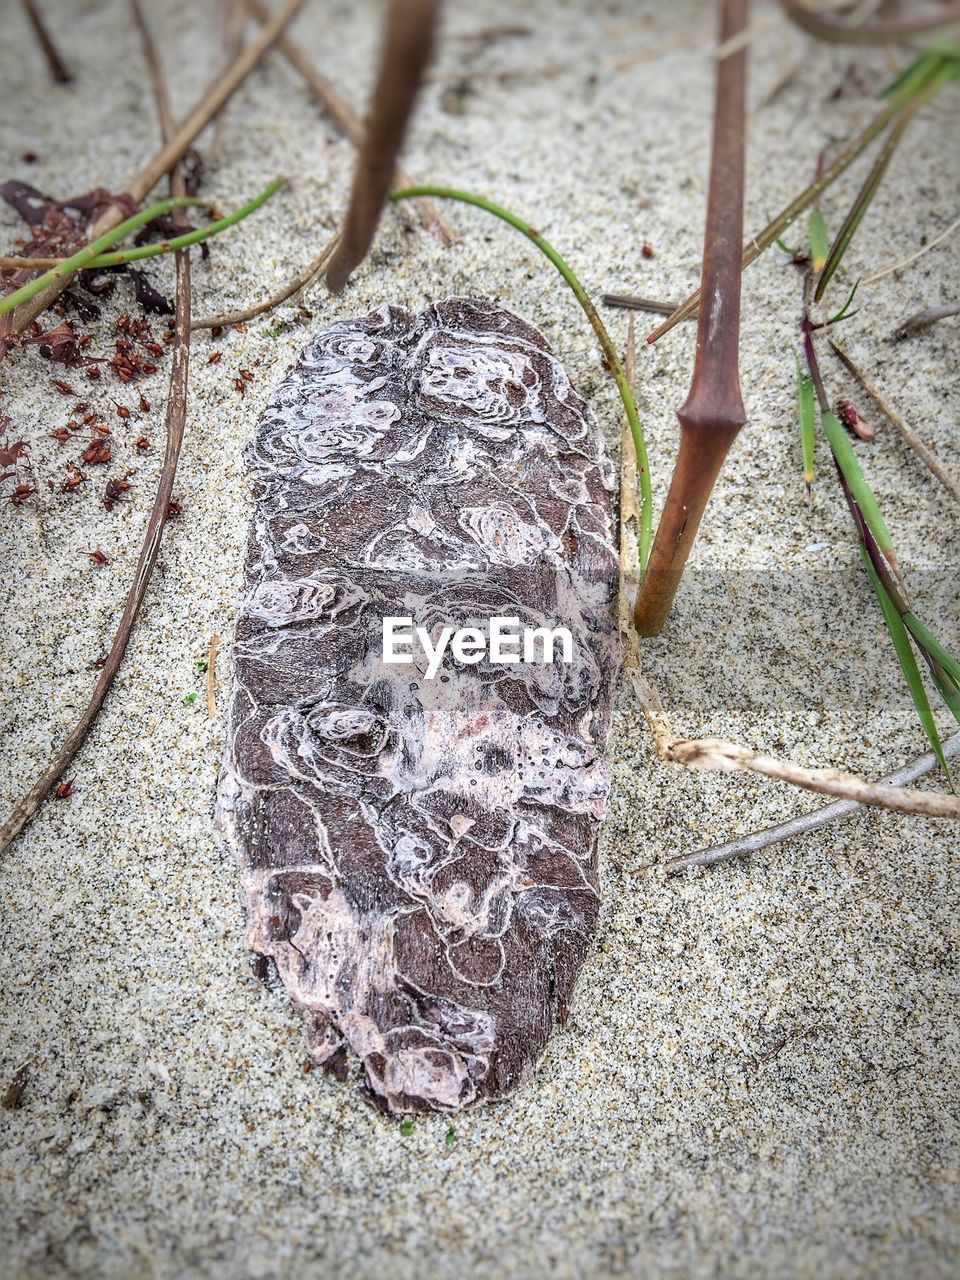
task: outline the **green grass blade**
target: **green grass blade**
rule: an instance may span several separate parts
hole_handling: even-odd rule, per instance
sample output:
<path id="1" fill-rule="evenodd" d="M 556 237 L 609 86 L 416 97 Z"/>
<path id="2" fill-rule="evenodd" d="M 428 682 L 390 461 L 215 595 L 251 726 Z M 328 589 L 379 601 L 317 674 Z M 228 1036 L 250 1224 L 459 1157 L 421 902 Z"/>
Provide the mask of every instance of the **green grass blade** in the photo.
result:
<path id="1" fill-rule="evenodd" d="M 884 520 L 877 500 L 864 475 L 846 430 L 833 412 L 823 412 L 821 416 L 821 423 L 837 462 L 871 532 L 881 551 L 892 564 L 896 563 L 891 537 Z"/>
<path id="2" fill-rule="evenodd" d="M 809 222 L 809 236 L 811 267 L 816 275 L 823 270 L 828 255 L 829 239 L 825 221 L 820 210 L 815 208 L 811 212 Z"/>
<path id="3" fill-rule="evenodd" d="M 204 226 L 160 242 L 101 254 L 87 264 L 87 269 L 95 269 L 135 262 L 176 251 L 204 241 L 237 224 L 262 206 L 284 185 L 284 179 L 277 179 L 271 183 L 259 194 L 231 213 L 213 221 Z"/>
<path id="4" fill-rule="evenodd" d="M 941 66 L 948 66 L 954 78 L 960 76 L 960 44 L 953 40 L 945 39 L 939 41 L 916 57 L 880 94 L 879 98 L 890 98 L 901 90 L 908 91 L 911 87 L 916 91 L 923 87 L 933 73 Z"/>
<path id="5" fill-rule="evenodd" d="M 832 316 L 825 323 L 826 326 L 831 326 L 839 323 L 858 313 L 858 311 L 851 311 L 850 308 L 859 287 L 860 281 L 858 280 L 852 288 L 842 307 Z"/>
<path id="6" fill-rule="evenodd" d="M 944 647 L 929 630 L 911 611 L 902 615 L 904 624 L 916 640 L 918 644 L 928 652 L 940 665 L 952 681 L 960 688 L 960 663 Z"/>
<path id="7" fill-rule="evenodd" d="M 194 206 L 210 207 L 211 202 L 205 198 L 185 196 L 167 198 L 134 214 L 59 264 L 0 299 L 0 316 L 8 313 L 50 285 L 96 263 L 96 259 L 120 239 L 173 209 Z M 250 204 L 257 208 L 282 185 L 282 180 L 277 180 Z M 226 219 L 221 219 L 219 223 L 229 225 L 238 220 L 242 210 Z M 189 243 L 194 243 L 203 236 L 194 232 L 180 239 L 194 238 Z M 132 261 L 134 250 L 118 259 L 122 261 Z M 162 246 L 147 246 L 155 251 L 163 251 Z"/>
<path id="8" fill-rule="evenodd" d="M 923 728 L 942 768 L 952 787 L 953 782 L 943 750 L 943 746 L 911 644 L 909 634 L 897 610 L 885 591 L 865 548 L 861 548 L 862 557 L 879 603 L 902 670 Z"/>
<path id="9" fill-rule="evenodd" d="M 420 186 L 394 191 L 389 198 L 395 201 L 417 197 L 458 200 L 485 210 L 500 218 L 527 236 L 555 266 L 574 293 L 596 334 L 605 358 L 619 391 L 630 427 L 637 457 L 637 470 L 641 493 L 638 551 L 641 572 L 646 570 L 652 539 L 652 493 L 646 445 L 634 398 L 622 364 L 603 321 L 578 278 L 560 254 L 525 220 L 491 201 L 458 189 L 429 186 Z"/>
<path id="10" fill-rule="evenodd" d="M 815 420 L 814 387 L 813 378 L 803 372 L 798 360 L 797 375 L 797 397 L 804 480 L 809 491 L 812 487 L 813 477 L 815 441 Z"/>

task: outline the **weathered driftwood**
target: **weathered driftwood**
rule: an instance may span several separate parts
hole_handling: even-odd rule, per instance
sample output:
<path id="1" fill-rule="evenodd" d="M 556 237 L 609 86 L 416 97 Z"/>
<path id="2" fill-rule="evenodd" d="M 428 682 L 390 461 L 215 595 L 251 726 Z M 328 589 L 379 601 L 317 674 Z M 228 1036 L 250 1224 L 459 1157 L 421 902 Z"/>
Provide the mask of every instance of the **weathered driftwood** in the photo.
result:
<path id="1" fill-rule="evenodd" d="M 257 505 L 247 559 L 247 592 L 236 631 L 231 719 L 219 800 L 219 819 L 240 860 L 248 915 L 247 947 L 269 958 L 305 1018 L 310 1050 L 342 1076 L 356 1054 L 371 1094 L 388 1110 L 456 1109 L 510 1092 L 530 1076 L 557 1017 L 561 1022 L 593 934 L 599 904 L 596 843 L 609 785 L 603 757 L 618 663 L 614 474 L 585 408 L 540 333 L 490 302 L 450 299 L 415 315 L 392 306 L 321 332 L 273 396 L 249 450 Z M 572 662 L 462 665 L 448 657 L 431 681 L 420 653 L 412 666 L 383 663 L 382 619 L 405 615 L 424 628 L 486 626 L 491 616 L 517 617 L 524 626 L 566 626 L 573 638 Z"/>

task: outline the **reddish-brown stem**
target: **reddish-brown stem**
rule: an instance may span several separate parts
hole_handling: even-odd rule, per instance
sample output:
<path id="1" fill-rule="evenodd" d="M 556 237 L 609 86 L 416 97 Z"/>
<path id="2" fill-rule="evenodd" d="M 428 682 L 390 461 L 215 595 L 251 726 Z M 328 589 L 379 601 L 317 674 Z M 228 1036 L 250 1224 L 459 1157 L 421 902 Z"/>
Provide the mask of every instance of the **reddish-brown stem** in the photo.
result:
<path id="1" fill-rule="evenodd" d="M 638 631 L 646 636 L 659 633 L 668 614 L 712 489 L 731 445 L 746 419 L 739 384 L 739 332 L 744 183 L 746 49 L 742 46 L 718 63 L 710 180 L 703 261 L 696 355 L 689 396 L 678 412 L 682 437 L 668 496 L 636 603 L 635 618 Z M 737 36 L 747 25 L 748 0 L 723 0 L 719 41 L 723 44 Z"/>
<path id="2" fill-rule="evenodd" d="M 361 263 L 369 250 L 385 203 L 390 191 L 400 149 L 432 49 L 435 29 L 440 5 L 439 0 L 391 0 L 386 18 L 384 43 L 367 126 L 359 152 L 350 201 L 339 243 L 327 270 L 327 284 L 334 293 L 341 292 L 353 270 Z"/>
<path id="3" fill-rule="evenodd" d="M 66 83 L 72 80 L 72 75 L 61 56 L 40 15 L 34 0 L 22 0 L 23 7 L 46 59 L 51 75 L 56 82 Z"/>
<path id="4" fill-rule="evenodd" d="M 339 93 L 333 84 L 315 65 L 296 41 L 284 33 L 278 41 L 278 48 L 301 77 L 314 97 L 338 125 L 348 139 L 358 148 L 363 144 L 364 124 L 352 107 Z M 427 198 L 418 198 L 412 202 L 425 229 L 434 231 L 447 247 L 459 242 L 460 236 Z M 271 12 L 261 0 L 245 0 L 247 8 L 257 21 L 263 24 L 270 20 Z M 392 179 L 398 189 L 418 185 L 399 165 Z"/>

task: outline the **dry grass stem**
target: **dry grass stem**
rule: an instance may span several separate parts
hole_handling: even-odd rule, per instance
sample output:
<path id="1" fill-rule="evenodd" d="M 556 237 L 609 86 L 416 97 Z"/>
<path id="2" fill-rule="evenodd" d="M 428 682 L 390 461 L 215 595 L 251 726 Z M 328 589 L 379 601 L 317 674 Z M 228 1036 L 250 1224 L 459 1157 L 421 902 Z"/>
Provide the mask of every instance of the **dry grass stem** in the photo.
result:
<path id="1" fill-rule="evenodd" d="M 338 242 L 340 236 L 336 233 L 318 255 L 299 273 L 277 292 L 261 302 L 240 310 L 218 315 L 203 317 L 191 322 L 192 331 L 201 329 L 218 328 L 245 322 L 271 311 L 305 289 L 324 269 Z"/>
<path id="2" fill-rule="evenodd" d="M 676 736 L 656 691 L 644 678 L 637 664 L 626 662 L 625 671 L 643 710 L 659 757 L 664 761 L 712 771 L 755 773 L 818 793 L 848 799 L 862 805 L 882 808 L 897 812 L 933 817 L 960 818 L 960 796 L 913 790 L 880 782 L 871 782 L 841 770 L 808 767 L 762 753 L 727 740 L 717 738 L 681 739 Z"/>
<path id="3" fill-rule="evenodd" d="M 895 331 L 893 336 L 902 338 L 918 332 L 943 320 L 960 314 L 960 302 L 952 302 L 943 305 L 925 309 L 912 315 L 902 322 Z"/>
<path id="4" fill-rule="evenodd" d="M 41 17 L 34 0 L 22 0 L 22 5 L 46 60 L 52 78 L 59 83 L 67 83 L 73 79 L 72 75 L 60 54 Z"/>
<path id="5" fill-rule="evenodd" d="M 189 250 L 179 250 L 176 255 L 176 301 L 169 390 L 166 417 L 166 447 L 157 490 L 132 585 L 129 589 L 112 645 L 85 711 L 33 786 L 14 806 L 0 829 L 0 852 L 4 851 L 29 822 L 78 753 L 96 719 L 121 664 L 158 556 L 170 504 L 185 425 L 189 363 L 190 302 L 190 275 Z M 130 1 L 143 36 L 144 49 L 154 85 L 158 111 L 165 132 L 172 127 L 165 83 L 137 0 Z M 176 160 L 170 188 L 182 190 L 182 180 Z"/>
<path id="6" fill-rule="evenodd" d="M 663 865 L 668 875 L 691 869 L 712 865 L 750 854 L 777 843 L 813 832 L 863 809 L 864 805 L 852 800 L 839 800 L 809 814 L 805 814 L 726 843 L 705 848 L 689 854 L 667 860 Z M 936 754 L 931 751 L 881 780 L 882 785 L 902 786 L 914 782 L 940 768 Z M 943 743 L 944 755 L 949 759 L 960 754 L 960 732 Z"/>

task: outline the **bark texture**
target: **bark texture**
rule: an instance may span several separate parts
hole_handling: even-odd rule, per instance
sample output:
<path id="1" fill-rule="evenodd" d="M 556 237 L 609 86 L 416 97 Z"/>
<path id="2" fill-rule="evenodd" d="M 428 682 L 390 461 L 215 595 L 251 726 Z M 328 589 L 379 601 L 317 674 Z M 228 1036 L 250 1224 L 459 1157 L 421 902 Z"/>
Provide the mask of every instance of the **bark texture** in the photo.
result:
<path id="1" fill-rule="evenodd" d="M 319 332 L 274 395 L 249 446 L 256 507 L 248 549 L 246 594 L 237 626 L 230 724 L 218 804 L 219 820 L 239 858 L 248 913 L 247 947 L 270 960 L 305 1019 L 311 1052 L 345 1079 L 359 1058 L 365 1088 L 389 1111 L 449 1110 L 506 1095 L 531 1076 L 557 1018 L 563 1021 L 576 977 L 591 944 L 599 905 L 596 846 L 609 783 L 604 761 L 618 662 L 614 473 L 582 400 L 536 329 L 489 302 L 453 298 L 415 314 L 390 306 Z M 432 681 L 419 654 L 410 666 L 383 663 L 383 617 L 408 616 L 435 636 L 441 626 L 486 628 L 491 616 L 515 617 L 526 627 L 565 626 L 573 636 L 573 661 L 461 664 L 448 655 Z"/>

